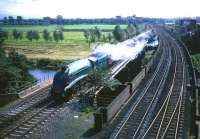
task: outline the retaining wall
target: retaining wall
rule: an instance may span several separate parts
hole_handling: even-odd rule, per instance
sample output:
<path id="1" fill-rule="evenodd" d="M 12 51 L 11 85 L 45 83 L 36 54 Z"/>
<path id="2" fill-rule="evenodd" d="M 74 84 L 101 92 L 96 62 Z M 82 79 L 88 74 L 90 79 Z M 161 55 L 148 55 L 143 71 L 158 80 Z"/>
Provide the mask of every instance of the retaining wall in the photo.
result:
<path id="1" fill-rule="evenodd" d="M 161 46 L 160 48 L 159 46 L 155 54 L 148 63 L 134 78 L 131 82 L 127 83 L 126 87 L 115 97 L 111 103 L 106 106 L 102 107 L 99 107 L 96 113 L 98 113 L 98 117 L 99 116 L 102 115 L 102 118 L 101 116 L 100 121 L 103 121 L 103 123 L 104 124 L 108 122 L 108 123 L 112 120 L 119 110 L 128 99 L 132 96 L 132 92 L 136 89 L 141 82 L 145 76 L 146 73 L 149 72 L 149 71 L 154 63 L 155 59 L 157 59 L 161 56 L 162 52 Z M 99 131 L 99 127 L 97 127 L 98 125 L 99 124 L 95 124 L 95 128 L 96 126 L 98 129 Z M 100 127 L 104 127 L 101 125 L 99 125 Z M 94 119 L 100 119 L 98 118 L 100 117 L 96 118 Z M 97 114 L 94 114 L 94 116 L 97 115 Z M 98 123 L 102 123 L 102 122 L 98 122 Z M 101 93 L 100 91 L 99 93 Z M 97 122 L 96 120 L 95 122 Z M 102 114 L 99 114 L 100 113 Z"/>

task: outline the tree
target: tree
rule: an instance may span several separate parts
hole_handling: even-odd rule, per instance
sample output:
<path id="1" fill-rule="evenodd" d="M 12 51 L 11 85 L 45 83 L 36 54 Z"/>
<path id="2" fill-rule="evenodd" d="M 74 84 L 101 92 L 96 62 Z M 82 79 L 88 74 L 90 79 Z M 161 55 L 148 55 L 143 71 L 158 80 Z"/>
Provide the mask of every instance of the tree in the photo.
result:
<path id="1" fill-rule="evenodd" d="M 58 42 L 60 39 L 61 41 L 64 40 L 64 36 L 62 31 L 60 30 L 55 30 L 53 33 L 53 37 L 56 42 Z"/>
<path id="2" fill-rule="evenodd" d="M 0 67 L 0 94 L 2 94 L 8 92 L 8 90 L 9 90 L 11 86 L 10 81 L 13 81 L 17 79 L 18 75 L 19 75 L 17 70 L 15 70 L 15 69 L 12 64 L 11 64 L 9 60 L 6 56 L 6 55 L 5 51 L 1 48 L 0 49 L 0 60 L 1 58 Z"/>
<path id="3" fill-rule="evenodd" d="M 105 70 L 99 69 L 94 68 L 92 74 L 90 76 L 91 81 L 90 79 L 90 81 L 94 84 L 95 88 L 101 87 L 105 86 L 103 87 L 107 87 L 111 89 L 112 90 L 114 90 L 117 86 L 121 85 L 121 82 L 118 80 L 111 77 L 111 74 L 109 70 Z"/>
<path id="4" fill-rule="evenodd" d="M 86 38 L 87 42 L 89 41 L 90 33 L 90 31 L 88 30 L 84 30 L 84 37 Z"/>
<path id="5" fill-rule="evenodd" d="M 96 35 L 94 30 L 92 28 L 90 31 L 90 38 L 91 42 L 95 42 L 96 40 Z"/>
<path id="6" fill-rule="evenodd" d="M 137 23 L 135 22 L 134 21 L 133 25 L 135 29 L 135 33 L 136 35 L 139 34 L 139 28 Z"/>
<path id="7" fill-rule="evenodd" d="M 107 40 L 107 36 L 106 38 L 105 34 L 103 34 L 102 37 L 103 42 L 106 42 Z"/>
<path id="8" fill-rule="evenodd" d="M 26 35 L 27 39 L 31 41 L 35 39 L 35 40 L 39 40 L 40 38 L 38 31 L 29 30 Z"/>
<path id="9" fill-rule="evenodd" d="M 33 39 L 33 34 L 32 36 L 33 32 L 32 30 L 29 30 L 26 35 L 27 39 L 30 41 L 34 40 Z"/>
<path id="10" fill-rule="evenodd" d="M 136 36 L 136 29 L 133 24 L 128 24 L 127 28 L 126 28 L 128 32 L 129 36 L 129 38 L 132 38 L 135 34 Z"/>
<path id="11" fill-rule="evenodd" d="M 6 24 L 8 24 L 8 20 L 7 17 L 4 17 L 3 19 L 3 23 Z"/>
<path id="12" fill-rule="evenodd" d="M 108 41 L 111 42 L 112 38 L 112 36 L 110 32 L 107 37 Z"/>
<path id="13" fill-rule="evenodd" d="M 7 32 L 2 30 L 1 28 L 0 31 L 0 47 L 2 45 L 4 41 L 8 38 L 8 33 Z"/>
<path id="14" fill-rule="evenodd" d="M 38 31 L 33 31 L 32 33 L 33 39 L 37 40 L 41 39 L 40 38 Z"/>
<path id="15" fill-rule="evenodd" d="M 28 74 L 28 65 L 26 57 L 23 55 L 18 54 L 15 50 L 11 50 L 8 52 L 8 56 L 2 48 L 0 48 L 0 86 L 0 92 L 1 94 L 6 93 L 13 93 L 17 90 L 14 88 L 18 88 L 21 85 L 34 80 L 32 76 Z"/>
<path id="16" fill-rule="evenodd" d="M 59 40 L 59 37 L 57 32 L 59 32 L 55 30 L 53 33 L 53 37 L 56 42 L 60 41 Z"/>
<path id="17" fill-rule="evenodd" d="M 101 30 L 97 27 L 95 27 L 94 32 L 94 33 L 99 41 L 101 38 Z"/>
<path id="18" fill-rule="evenodd" d="M 113 33 L 114 38 L 118 41 L 123 41 L 124 37 L 124 33 L 120 26 L 118 25 L 116 26 L 115 27 Z"/>
<path id="19" fill-rule="evenodd" d="M 88 30 L 84 30 L 84 38 L 85 36 L 87 43 L 88 41 L 89 48 L 90 46 L 91 40 L 90 35 L 90 31 Z"/>
<path id="20" fill-rule="evenodd" d="M 24 72 L 28 72 L 29 66 L 27 65 L 28 61 L 26 57 L 23 55 L 18 54 L 13 48 L 8 54 L 8 58 L 9 58 L 12 64 L 20 69 Z"/>
<path id="21" fill-rule="evenodd" d="M 8 18 L 9 24 L 14 24 L 14 20 L 13 16 L 9 16 Z"/>
<path id="22" fill-rule="evenodd" d="M 43 39 L 47 41 L 51 40 L 50 39 L 50 34 L 47 29 L 44 29 L 43 32 Z"/>
<path id="23" fill-rule="evenodd" d="M 131 35 L 128 29 L 126 29 L 128 28 L 124 29 L 124 33 L 125 33 L 124 37 L 127 39 L 129 39 Z"/>
<path id="24" fill-rule="evenodd" d="M 17 20 L 16 18 L 18 24 L 22 24 L 23 19 L 22 16 L 17 16 Z"/>
<path id="25" fill-rule="evenodd" d="M 15 28 L 12 33 L 15 40 L 16 39 L 17 41 L 18 38 L 17 34 L 17 30 Z"/>
<path id="26" fill-rule="evenodd" d="M 62 42 L 64 40 L 64 36 L 62 31 L 60 29 L 59 32 L 59 38 Z"/>
<path id="27" fill-rule="evenodd" d="M 19 39 L 22 40 L 23 36 L 23 32 L 18 32 Z"/>
<path id="28" fill-rule="evenodd" d="M 24 37 L 23 36 L 22 32 L 18 31 L 19 30 L 14 29 L 12 33 L 15 40 L 21 39 L 20 40 Z"/>

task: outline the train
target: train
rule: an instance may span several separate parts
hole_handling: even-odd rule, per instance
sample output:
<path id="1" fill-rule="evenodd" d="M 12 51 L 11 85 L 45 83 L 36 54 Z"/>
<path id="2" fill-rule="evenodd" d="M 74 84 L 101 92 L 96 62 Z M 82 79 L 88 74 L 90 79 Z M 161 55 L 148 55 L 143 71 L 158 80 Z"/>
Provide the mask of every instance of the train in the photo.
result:
<path id="1" fill-rule="evenodd" d="M 61 71 L 57 72 L 55 76 L 54 75 L 53 83 L 51 87 L 50 92 L 51 96 L 55 99 L 60 99 L 67 98 L 72 95 L 77 85 L 78 84 L 91 75 L 94 69 L 105 69 L 111 67 L 117 67 L 111 71 L 114 76 L 120 68 L 124 66 L 120 65 L 124 63 L 121 60 L 121 64 L 119 64 L 120 62 L 120 60 L 117 61 L 116 58 L 114 61 L 112 58 L 109 54 L 101 52 L 96 52 L 94 53 L 93 53 L 86 58 L 79 60 L 75 61 L 68 65 L 64 65 L 68 68 L 65 69 L 65 68 Z M 144 38 L 147 39 L 146 47 L 157 47 L 158 43 L 154 43 L 158 41 L 157 35 L 149 35 L 149 38 Z M 125 63 L 130 60 L 124 60 Z M 142 38 L 143 37 L 139 37 L 138 40 Z M 115 65 L 117 66 L 112 66 Z M 118 67 L 119 65 L 119 69 Z"/>
<path id="2" fill-rule="evenodd" d="M 76 84 L 82 81 L 86 78 L 92 73 L 94 69 L 105 69 L 110 67 L 116 62 L 111 59 L 110 55 L 103 53 L 99 52 L 97 53 L 93 53 L 86 58 L 78 60 L 73 62 L 68 65 L 64 65 L 66 68 L 56 73 L 54 77 L 52 86 L 51 87 L 50 92 L 51 96 L 55 99 L 61 99 L 69 97 L 73 92 L 73 90 L 76 86 Z"/>

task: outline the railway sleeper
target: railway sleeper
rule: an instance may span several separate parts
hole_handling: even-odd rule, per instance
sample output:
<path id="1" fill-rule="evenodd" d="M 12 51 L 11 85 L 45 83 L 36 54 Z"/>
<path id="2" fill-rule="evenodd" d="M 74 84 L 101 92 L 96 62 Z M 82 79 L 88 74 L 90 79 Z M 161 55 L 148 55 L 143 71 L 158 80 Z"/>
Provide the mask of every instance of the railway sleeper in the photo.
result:
<path id="1" fill-rule="evenodd" d="M 29 128 L 33 126 L 30 124 L 26 124 L 22 125 Z"/>
<path id="2" fill-rule="evenodd" d="M 29 130 L 31 128 L 23 127 L 19 127 L 20 130 Z"/>
<path id="3" fill-rule="evenodd" d="M 44 117 L 35 117 L 29 121 L 37 121 L 35 122 L 42 121 L 40 120 Z"/>
<path id="4" fill-rule="evenodd" d="M 17 138 L 21 137 L 21 135 L 12 133 L 13 134 L 10 134 L 8 138 Z"/>
<path id="5" fill-rule="evenodd" d="M 15 130 L 15 133 L 24 134 L 26 131 L 19 130 Z"/>
<path id="6" fill-rule="evenodd" d="M 31 125 L 29 126 L 35 126 L 32 124 L 37 124 L 39 122 L 35 121 L 32 120 L 27 122 Z"/>

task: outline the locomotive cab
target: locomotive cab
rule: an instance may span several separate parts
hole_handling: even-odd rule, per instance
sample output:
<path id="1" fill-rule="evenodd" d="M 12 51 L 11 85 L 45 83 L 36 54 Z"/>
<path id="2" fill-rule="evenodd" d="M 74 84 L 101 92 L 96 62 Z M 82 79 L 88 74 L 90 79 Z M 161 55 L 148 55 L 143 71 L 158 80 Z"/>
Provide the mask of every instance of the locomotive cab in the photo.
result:
<path id="1" fill-rule="evenodd" d="M 63 66 L 55 75 L 53 79 L 53 83 L 50 91 L 51 95 L 54 99 L 59 100 L 61 99 L 64 92 L 65 85 L 66 86 L 68 85 L 70 81 L 69 76 L 69 70 L 68 66 Z"/>
<path id="2" fill-rule="evenodd" d="M 109 59 L 107 54 L 101 53 L 93 53 L 93 55 L 92 53 L 88 59 L 91 63 L 94 63 L 92 65 L 99 68 L 99 69 L 103 69 L 108 67 L 109 63 Z"/>

